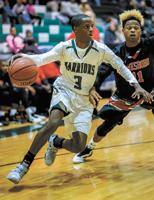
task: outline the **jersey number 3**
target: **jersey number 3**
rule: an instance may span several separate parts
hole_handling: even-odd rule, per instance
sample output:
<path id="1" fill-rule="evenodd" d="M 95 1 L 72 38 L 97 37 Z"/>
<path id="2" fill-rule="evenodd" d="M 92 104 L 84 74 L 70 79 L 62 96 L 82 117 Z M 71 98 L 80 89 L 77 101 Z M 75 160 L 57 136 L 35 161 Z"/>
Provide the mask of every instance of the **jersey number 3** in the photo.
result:
<path id="1" fill-rule="evenodd" d="M 80 76 L 74 76 L 74 78 L 76 81 L 74 87 L 75 88 L 81 90 L 82 88 L 81 87 L 82 77 Z"/>

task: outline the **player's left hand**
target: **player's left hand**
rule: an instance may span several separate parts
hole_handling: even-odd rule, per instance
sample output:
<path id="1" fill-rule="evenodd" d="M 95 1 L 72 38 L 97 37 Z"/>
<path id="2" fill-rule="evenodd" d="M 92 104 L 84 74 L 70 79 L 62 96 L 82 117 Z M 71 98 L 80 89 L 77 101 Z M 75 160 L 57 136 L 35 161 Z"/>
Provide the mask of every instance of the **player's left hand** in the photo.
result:
<path id="1" fill-rule="evenodd" d="M 152 98 L 154 102 L 154 89 L 153 89 L 150 94 L 152 95 Z"/>
<path id="2" fill-rule="evenodd" d="M 93 105 L 95 107 L 95 109 L 98 103 L 102 98 L 97 92 L 94 87 L 90 90 L 89 95 L 89 100 Z"/>
<path id="3" fill-rule="evenodd" d="M 132 98 L 135 98 L 140 99 L 141 96 L 143 96 L 144 101 L 151 104 L 153 101 L 153 95 L 148 92 L 142 88 L 139 84 L 135 84 L 137 85 L 134 85 L 135 89 L 135 91 L 132 95 Z"/>

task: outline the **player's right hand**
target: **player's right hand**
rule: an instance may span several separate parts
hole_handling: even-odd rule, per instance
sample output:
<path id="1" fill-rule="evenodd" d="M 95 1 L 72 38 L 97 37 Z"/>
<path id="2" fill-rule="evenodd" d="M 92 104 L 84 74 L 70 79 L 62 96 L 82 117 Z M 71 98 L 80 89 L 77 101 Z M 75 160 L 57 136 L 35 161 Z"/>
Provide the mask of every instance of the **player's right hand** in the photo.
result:
<path id="1" fill-rule="evenodd" d="M 141 96 L 143 96 L 144 101 L 151 104 L 153 101 L 153 95 L 148 92 L 142 88 L 139 84 L 136 84 L 135 88 L 135 92 L 132 94 L 132 98 L 135 98 L 140 99 Z"/>
<path id="2" fill-rule="evenodd" d="M 97 92 L 94 87 L 89 91 L 89 101 L 92 103 L 95 108 L 96 108 L 96 107 L 98 103 L 102 98 Z"/>
<path id="3" fill-rule="evenodd" d="M 19 54 L 12 56 L 9 60 L 9 66 L 11 66 L 14 61 L 19 58 L 23 57 L 23 54 L 19 53 Z"/>

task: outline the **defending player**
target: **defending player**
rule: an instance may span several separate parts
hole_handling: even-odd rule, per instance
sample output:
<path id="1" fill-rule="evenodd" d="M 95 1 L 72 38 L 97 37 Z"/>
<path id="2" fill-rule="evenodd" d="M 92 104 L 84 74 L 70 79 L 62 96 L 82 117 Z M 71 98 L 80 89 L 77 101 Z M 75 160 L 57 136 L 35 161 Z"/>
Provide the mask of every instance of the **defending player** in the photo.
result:
<path id="1" fill-rule="evenodd" d="M 121 59 L 115 55 L 112 51 L 103 44 L 96 41 L 92 40 L 92 32 L 94 24 L 93 21 L 87 16 L 82 14 L 73 17 L 72 22 L 72 27 L 76 36 L 75 40 L 68 40 L 57 45 L 50 51 L 46 53 L 38 55 L 23 55 L 31 58 L 39 66 L 50 62 L 59 61 L 61 62 L 61 76 L 55 80 L 53 94 L 51 102 L 50 113 L 49 119 L 47 123 L 38 133 L 35 137 L 33 142 L 29 150 L 20 164 L 12 171 L 8 174 L 7 178 L 14 183 L 18 183 L 28 170 L 36 155 L 48 139 L 49 141 L 49 145 L 45 157 L 45 163 L 50 166 L 54 161 L 58 148 L 64 148 L 69 151 L 77 153 L 83 150 L 86 144 L 87 139 L 87 135 L 90 129 L 93 110 L 93 106 L 89 101 L 89 91 L 94 84 L 99 65 L 103 62 L 111 64 L 123 78 L 133 85 L 136 91 L 135 95 L 142 94 L 146 100 L 151 102 L 151 95 L 140 87 L 137 81 L 131 73 L 123 63 Z M 56 130 L 62 118 L 66 117 L 66 122 L 72 125 L 72 138 L 70 139 L 61 138 L 53 134 Z"/>
<path id="2" fill-rule="evenodd" d="M 136 77 L 142 87 L 149 92 L 153 93 L 152 92 L 154 88 L 154 59 L 153 55 L 154 49 L 154 37 L 142 39 L 141 38 L 142 29 L 144 24 L 144 19 L 140 12 L 136 10 L 130 10 L 126 11 L 120 15 L 120 20 L 123 28 L 123 32 L 126 42 L 121 44 L 120 46 L 115 49 L 115 53 L 120 57 Z M 150 109 L 154 109 L 154 103 L 150 104 L 143 103 L 143 99 L 137 100 L 135 101 L 131 96 L 133 92 L 132 87 L 121 77 L 115 72 L 116 83 L 117 89 L 114 95 L 110 98 L 108 103 L 100 110 L 98 114 L 101 118 L 105 120 L 97 129 L 94 136 L 84 150 L 74 156 L 73 161 L 74 163 L 78 163 L 83 162 L 85 158 L 91 156 L 96 145 L 100 141 L 117 125 L 121 125 L 123 120 L 132 109 L 141 104 L 144 107 Z M 98 101 L 96 89 L 98 92 L 98 89 L 103 80 L 111 73 L 112 69 L 110 66 L 104 66 L 98 75 L 97 80 L 95 86 L 91 92 L 91 101 L 94 105 L 96 100 Z"/>

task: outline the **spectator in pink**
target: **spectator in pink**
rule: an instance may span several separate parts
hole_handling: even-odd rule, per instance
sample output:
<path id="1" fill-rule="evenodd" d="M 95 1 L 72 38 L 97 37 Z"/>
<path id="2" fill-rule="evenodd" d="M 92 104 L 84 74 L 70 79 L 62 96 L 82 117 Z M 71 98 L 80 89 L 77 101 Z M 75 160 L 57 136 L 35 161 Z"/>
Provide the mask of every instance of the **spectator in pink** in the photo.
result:
<path id="1" fill-rule="evenodd" d="M 24 47 L 24 42 L 23 38 L 16 34 L 16 29 L 15 27 L 11 27 L 10 30 L 10 34 L 7 36 L 6 41 L 10 49 L 13 54 L 19 53 Z"/>
<path id="2" fill-rule="evenodd" d="M 26 5 L 27 11 L 32 21 L 33 22 L 31 23 L 36 22 L 32 20 L 37 20 L 38 21 L 38 25 L 41 25 L 41 20 L 42 20 L 41 16 L 40 16 L 36 13 L 35 8 L 33 4 L 33 0 L 28 0 L 27 3 L 28 1 L 27 7 Z"/>

